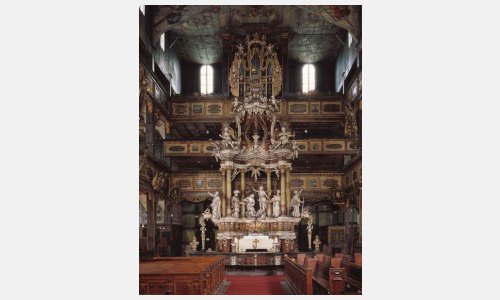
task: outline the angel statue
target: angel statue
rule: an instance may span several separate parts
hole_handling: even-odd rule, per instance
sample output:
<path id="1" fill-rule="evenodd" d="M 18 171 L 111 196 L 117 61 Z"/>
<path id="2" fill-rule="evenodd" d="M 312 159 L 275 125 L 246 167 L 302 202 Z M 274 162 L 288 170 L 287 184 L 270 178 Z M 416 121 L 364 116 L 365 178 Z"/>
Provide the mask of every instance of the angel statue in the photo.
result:
<path id="1" fill-rule="evenodd" d="M 269 198 L 266 192 L 263 188 L 263 186 L 259 186 L 259 190 L 251 189 L 255 192 L 258 193 L 259 197 L 258 202 L 259 200 L 259 212 L 265 211 L 266 210 L 267 202 Z"/>
<path id="2" fill-rule="evenodd" d="M 296 141 L 293 141 L 292 143 L 293 159 L 298 158 L 298 153 L 300 149 Z"/>
<path id="3" fill-rule="evenodd" d="M 301 201 L 299 196 L 302 191 L 302 190 L 298 191 L 294 191 L 294 194 L 291 200 L 291 206 L 293 207 L 292 216 L 295 217 L 300 217 L 300 204 L 304 203 L 304 201 Z"/>
<path id="4" fill-rule="evenodd" d="M 276 96 L 271 96 L 271 97 L 270 101 L 272 105 L 275 109 L 277 111 L 279 111 L 279 108 L 280 100 L 276 100 L 275 97 Z"/>
<path id="5" fill-rule="evenodd" d="M 289 138 L 294 136 L 295 135 L 288 132 L 286 132 L 286 128 L 282 126 L 281 131 L 278 135 L 279 135 L 279 138 L 277 142 L 275 143 L 274 147 L 275 151 L 279 146 L 283 147 L 289 144 Z"/>
<path id="6" fill-rule="evenodd" d="M 232 128 L 226 127 L 225 126 L 223 133 L 219 135 L 223 139 L 222 142 L 223 147 L 226 148 L 226 149 L 231 147 L 233 150 L 237 150 L 237 146 L 239 145 L 239 142 L 234 140 L 236 140 L 236 139 L 234 135 L 234 131 Z"/>
<path id="7" fill-rule="evenodd" d="M 213 194 L 209 192 L 208 193 L 212 198 L 212 203 L 211 203 L 213 219 L 219 219 L 221 215 L 221 202 L 218 191 L 214 191 L 216 192 Z"/>
<path id="8" fill-rule="evenodd" d="M 219 142 L 217 141 L 215 142 L 210 139 L 210 143 L 212 144 L 214 148 L 213 152 L 217 162 L 221 159 L 220 152 L 221 151 Z"/>
<path id="9" fill-rule="evenodd" d="M 241 55 L 245 54 L 244 53 L 244 47 L 241 43 L 239 44 L 235 47 L 239 50 L 238 51 L 237 53 Z"/>
<path id="10" fill-rule="evenodd" d="M 280 203 L 281 201 L 280 190 L 277 190 L 276 195 L 275 194 L 271 200 L 271 201 L 273 205 L 273 211 L 272 209 L 273 217 L 278 218 L 280 214 Z"/>
<path id="11" fill-rule="evenodd" d="M 246 202 L 247 217 L 255 217 L 255 203 L 254 194 L 251 194 L 242 201 L 245 202 Z"/>
<path id="12" fill-rule="evenodd" d="M 239 102 L 237 97 L 234 97 L 234 99 L 232 103 L 232 112 L 238 112 L 238 108 L 240 104 L 240 102 Z"/>

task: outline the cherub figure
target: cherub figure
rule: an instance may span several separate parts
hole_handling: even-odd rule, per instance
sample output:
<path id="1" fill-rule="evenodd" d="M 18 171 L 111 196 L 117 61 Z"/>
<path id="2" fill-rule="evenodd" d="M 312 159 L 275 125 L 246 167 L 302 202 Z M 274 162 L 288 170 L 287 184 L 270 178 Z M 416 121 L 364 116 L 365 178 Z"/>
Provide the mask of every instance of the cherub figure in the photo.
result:
<path id="1" fill-rule="evenodd" d="M 238 110 L 238 108 L 240 104 L 240 102 L 239 102 L 237 97 L 234 97 L 234 99 L 232 103 L 232 110 L 233 112 L 237 112 Z"/>
<path id="2" fill-rule="evenodd" d="M 239 44 L 235 47 L 239 50 L 238 51 L 237 53 L 241 55 L 245 54 L 244 53 L 244 47 L 241 43 Z"/>
<path id="3" fill-rule="evenodd" d="M 272 105 L 276 111 L 279 111 L 279 105 L 281 101 L 276 99 L 275 100 L 275 96 L 271 96 L 271 97 L 270 101 Z"/>

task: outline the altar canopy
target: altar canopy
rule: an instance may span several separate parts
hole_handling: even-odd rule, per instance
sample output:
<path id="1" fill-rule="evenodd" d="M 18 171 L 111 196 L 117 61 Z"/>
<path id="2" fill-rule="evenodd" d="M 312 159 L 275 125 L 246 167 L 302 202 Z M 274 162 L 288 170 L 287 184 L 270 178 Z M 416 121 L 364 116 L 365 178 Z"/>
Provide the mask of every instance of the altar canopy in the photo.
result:
<path id="1" fill-rule="evenodd" d="M 281 68 L 274 50 L 274 45 L 266 43 L 266 36 L 256 33 L 251 36 L 247 36 L 245 45 L 239 44 L 231 69 L 230 85 L 233 96 L 232 111 L 235 115 L 233 122 L 222 129 L 220 140 L 212 141 L 214 148 L 214 155 L 225 175 L 225 185 L 222 191 L 207 192 L 212 198 L 211 209 L 207 209 L 200 219 L 202 238 L 202 249 L 204 249 L 205 229 L 205 220 L 211 220 L 217 227 L 217 250 L 224 252 L 241 252 L 251 248 L 252 240 L 261 245 L 252 249 L 261 249 L 270 252 L 279 252 L 281 247 L 289 251 L 294 251 L 296 238 L 295 227 L 302 218 L 308 219 L 308 242 L 311 249 L 312 219 L 308 211 L 303 209 L 304 200 L 300 198 L 301 189 L 291 196 L 289 176 L 293 160 L 298 157 L 299 147 L 293 140 L 294 136 L 279 119 L 281 100 L 274 98 L 281 91 L 281 80 L 275 76 L 281 73 Z M 262 174 L 267 174 L 267 185 L 246 192 L 232 189 L 232 182 L 240 174 L 242 183 L 247 173 L 256 181 Z M 270 180 L 272 173 L 280 179 L 280 189 L 272 190 Z M 260 234 L 258 239 L 254 234 Z"/>

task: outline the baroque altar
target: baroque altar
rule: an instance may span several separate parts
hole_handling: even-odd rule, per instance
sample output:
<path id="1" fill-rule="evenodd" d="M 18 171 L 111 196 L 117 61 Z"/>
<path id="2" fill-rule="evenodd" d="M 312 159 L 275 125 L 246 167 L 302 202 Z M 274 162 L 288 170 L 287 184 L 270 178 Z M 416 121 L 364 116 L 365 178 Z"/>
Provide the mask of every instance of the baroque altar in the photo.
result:
<path id="1" fill-rule="evenodd" d="M 304 200 L 300 198 L 301 190 L 291 191 L 290 186 L 290 175 L 293 160 L 298 157 L 299 147 L 293 139 L 294 135 L 287 127 L 286 123 L 279 120 L 279 114 L 282 100 L 276 98 L 281 91 L 282 71 L 274 45 L 266 42 L 266 36 L 257 34 L 247 36 L 245 45 L 239 44 L 230 71 L 229 81 L 233 98 L 232 103 L 233 123 L 224 124 L 219 140 L 212 141 L 215 159 L 219 162 L 223 178 L 223 186 L 221 191 L 206 191 L 212 199 L 211 207 L 202 214 L 199 219 L 201 234 L 201 249 L 205 250 L 206 221 L 212 221 L 218 229 L 216 233 L 216 252 L 235 253 L 284 253 L 296 251 L 296 234 L 295 227 L 302 219 L 306 219 L 309 249 L 312 241 L 312 218 L 310 213 L 303 208 Z M 265 173 L 267 185 L 255 185 L 249 190 L 245 190 L 245 180 L 252 180 L 256 183 Z M 280 184 L 273 190 L 271 183 L 272 176 Z M 240 180 L 240 190 L 232 188 L 235 180 Z"/>

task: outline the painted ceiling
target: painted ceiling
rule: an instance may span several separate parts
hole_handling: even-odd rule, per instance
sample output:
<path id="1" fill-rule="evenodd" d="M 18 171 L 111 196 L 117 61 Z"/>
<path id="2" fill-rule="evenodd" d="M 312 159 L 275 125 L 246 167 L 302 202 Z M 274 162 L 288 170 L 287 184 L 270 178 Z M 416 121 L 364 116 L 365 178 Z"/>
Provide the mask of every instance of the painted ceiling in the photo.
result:
<path id="1" fill-rule="evenodd" d="M 288 46 L 290 58 L 305 63 L 313 63 L 326 59 L 334 59 L 345 40 L 348 31 L 354 36 L 355 40 L 359 40 L 361 33 L 361 7 L 340 5 L 292 6 L 237 5 L 233 6 L 206 5 L 196 6 L 176 5 L 174 6 L 155 6 L 154 15 L 153 36 L 154 42 L 158 41 L 162 33 L 167 33 L 170 46 L 175 47 L 176 51 L 183 59 L 202 64 L 210 64 L 220 62 L 222 55 L 222 33 L 231 33 L 231 38 L 230 42 L 233 46 L 243 40 L 246 34 L 250 34 L 256 31 L 267 35 L 267 41 L 278 44 L 282 33 L 289 32 Z"/>

